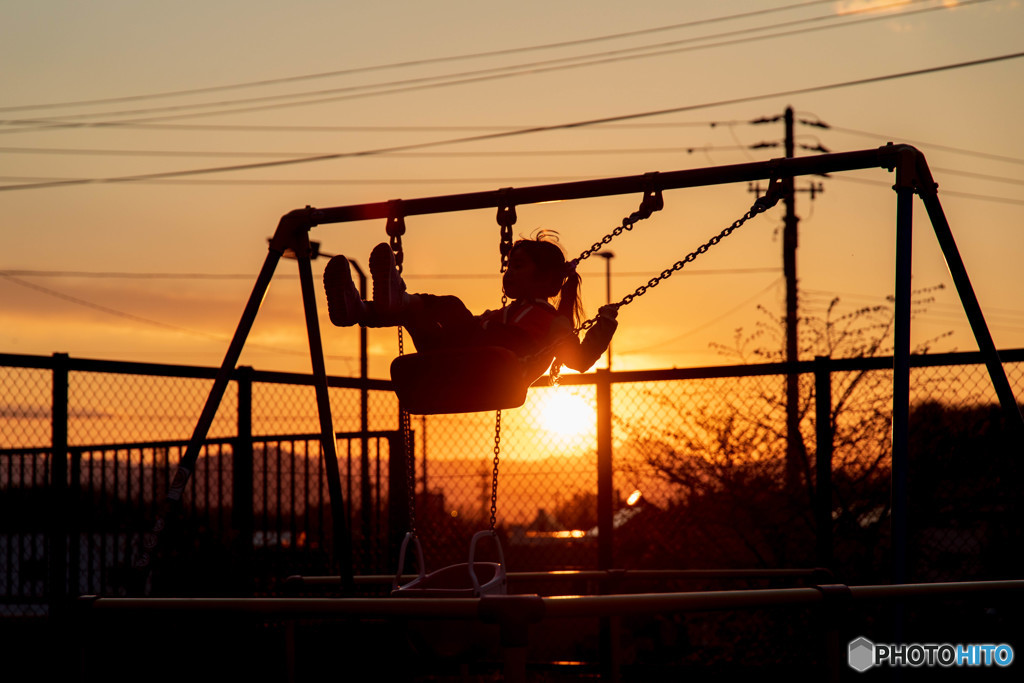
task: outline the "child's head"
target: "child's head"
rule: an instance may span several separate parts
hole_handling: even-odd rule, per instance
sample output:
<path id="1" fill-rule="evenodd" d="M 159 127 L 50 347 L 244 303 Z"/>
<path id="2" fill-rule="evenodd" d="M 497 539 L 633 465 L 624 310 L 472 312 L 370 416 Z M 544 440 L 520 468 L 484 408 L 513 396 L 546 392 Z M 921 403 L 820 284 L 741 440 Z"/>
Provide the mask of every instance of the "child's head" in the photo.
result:
<path id="1" fill-rule="evenodd" d="M 566 261 L 565 255 L 557 241 L 557 234 L 549 231 L 539 231 L 534 238 L 516 240 L 509 254 L 509 266 L 503 279 L 506 294 L 513 298 L 536 298 L 551 299 L 558 296 L 557 309 L 577 326 L 584 316 L 580 296 L 580 277 Z"/>

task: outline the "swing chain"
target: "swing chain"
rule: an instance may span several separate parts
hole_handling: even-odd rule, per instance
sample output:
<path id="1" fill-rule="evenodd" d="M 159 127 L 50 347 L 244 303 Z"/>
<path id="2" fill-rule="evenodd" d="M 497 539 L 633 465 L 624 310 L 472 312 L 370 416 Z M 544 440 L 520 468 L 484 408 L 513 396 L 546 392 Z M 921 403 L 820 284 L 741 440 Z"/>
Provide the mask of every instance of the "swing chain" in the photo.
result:
<path id="1" fill-rule="evenodd" d="M 648 218 L 656 211 L 661 210 L 664 206 L 664 201 L 660 189 L 646 190 L 638 210 L 623 218 L 621 225 L 605 236 L 569 263 L 569 268 L 575 268 L 578 263 L 596 253 L 625 231 L 631 231 L 637 222 Z"/>
<path id="2" fill-rule="evenodd" d="M 412 534 L 416 534 L 415 495 L 415 455 L 412 451 L 411 426 L 409 412 L 399 405 L 399 417 L 406 459 L 406 465 L 409 529 Z M 389 245 L 394 253 L 397 270 L 401 274 L 404 258 L 404 252 L 402 242 L 402 237 L 406 231 L 401 198 L 388 201 L 388 215 L 386 223 L 386 232 L 389 237 Z M 397 326 L 398 344 L 398 356 L 404 355 L 404 336 L 402 326 Z"/>
<path id="3" fill-rule="evenodd" d="M 495 531 L 497 508 L 497 495 L 499 471 L 501 430 L 501 410 L 496 411 L 494 444 L 493 453 L 494 453 L 492 475 L 492 485 L 490 507 L 490 518 L 489 520 L 491 532 Z"/>
<path id="4" fill-rule="evenodd" d="M 416 534 L 415 489 L 415 455 L 412 451 L 411 426 L 410 413 L 400 405 L 399 409 L 400 427 L 402 433 L 403 443 L 406 459 L 406 480 L 409 527 L 409 532 Z M 398 356 L 404 355 L 404 341 L 403 328 L 398 326 Z"/>
<path id="5" fill-rule="evenodd" d="M 415 456 L 411 451 L 411 433 L 410 414 L 407 410 L 401 409 L 400 414 L 404 445 L 407 457 L 406 461 L 407 479 L 406 486 L 407 484 L 409 531 L 414 534 L 417 532 L 416 523 L 416 513 L 415 490 L 416 483 L 415 468 Z"/>
<path id="6" fill-rule="evenodd" d="M 772 178 L 769 187 L 764 196 L 758 198 L 747 212 L 733 223 L 682 259 L 663 271 L 657 276 L 650 279 L 647 283 L 636 288 L 634 292 L 623 297 L 615 306 L 620 307 L 628 304 L 665 280 L 701 255 L 705 253 L 752 218 L 774 207 L 782 197 L 784 193 L 777 178 Z M 592 327 L 597 321 L 599 317 L 595 317 L 586 321 L 576 330 L 577 334 Z"/>

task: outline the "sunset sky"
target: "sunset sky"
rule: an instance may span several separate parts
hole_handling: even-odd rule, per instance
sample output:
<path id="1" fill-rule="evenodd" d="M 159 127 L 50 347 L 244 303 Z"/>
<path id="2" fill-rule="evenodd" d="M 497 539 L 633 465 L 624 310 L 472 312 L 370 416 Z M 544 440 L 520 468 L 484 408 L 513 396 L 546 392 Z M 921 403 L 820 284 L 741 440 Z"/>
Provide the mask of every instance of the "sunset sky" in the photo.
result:
<path id="1" fill-rule="evenodd" d="M 783 156 L 781 119 L 787 105 L 796 110 L 798 156 L 868 149 L 893 141 L 923 151 L 998 348 L 1024 348 L 1024 311 L 1019 296 L 1024 239 L 1024 4 L 1019 0 L 936 1 L 565 0 L 490 2 L 183 0 L 173 3 L 51 0 L 0 4 L 0 352 L 219 366 L 281 215 L 304 206 L 327 207 L 760 161 Z M 614 370 L 730 363 L 711 347 L 754 325 L 759 304 L 775 315 L 784 311 L 780 205 L 623 310 L 613 346 Z M 845 310 L 883 303 L 893 289 L 895 206 L 891 175 L 882 169 L 798 180 L 800 313 L 819 317 L 834 296 Z M 500 304 L 498 229 L 493 210 L 409 218 L 405 242 L 409 289 L 459 294 L 478 312 Z M 616 301 L 720 231 L 748 209 L 755 196 L 745 184 L 666 192 L 664 210 L 611 244 L 611 294 Z M 261 369 L 309 371 L 295 261 L 280 265 L 241 362 Z M 950 332 L 934 350 L 974 350 L 976 346 L 920 203 L 915 206 L 915 287 L 939 289 L 913 322 L 916 343 Z M 639 195 L 519 207 L 516 235 L 555 229 L 570 257 L 586 249 L 638 207 Z M 326 254 L 346 253 L 364 268 L 372 245 L 386 240 L 383 220 L 316 227 L 310 235 Z M 356 374 L 357 334 L 330 326 L 319 280 L 327 258 L 314 262 L 329 373 Z M 605 303 L 605 261 L 594 257 L 581 266 L 588 312 Z M 394 329 L 370 332 L 371 376 L 383 377 L 397 347 Z M 548 127 L 557 129 L 476 141 L 465 138 Z M 556 128 L 614 116 L 617 123 Z"/>

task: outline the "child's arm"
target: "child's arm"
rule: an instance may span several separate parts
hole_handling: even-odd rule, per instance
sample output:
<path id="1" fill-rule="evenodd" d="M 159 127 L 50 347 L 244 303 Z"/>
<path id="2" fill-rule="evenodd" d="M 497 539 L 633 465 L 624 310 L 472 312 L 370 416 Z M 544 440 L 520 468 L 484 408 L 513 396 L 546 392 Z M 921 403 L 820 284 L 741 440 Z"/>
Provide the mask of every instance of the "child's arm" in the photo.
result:
<path id="1" fill-rule="evenodd" d="M 571 331 L 565 336 L 565 341 L 557 348 L 557 357 L 559 362 L 572 369 L 581 372 L 585 372 L 597 361 L 607 348 L 617 327 L 616 317 L 618 305 L 607 305 L 601 307 L 594 325 L 587 330 L 581 342 Z"/>

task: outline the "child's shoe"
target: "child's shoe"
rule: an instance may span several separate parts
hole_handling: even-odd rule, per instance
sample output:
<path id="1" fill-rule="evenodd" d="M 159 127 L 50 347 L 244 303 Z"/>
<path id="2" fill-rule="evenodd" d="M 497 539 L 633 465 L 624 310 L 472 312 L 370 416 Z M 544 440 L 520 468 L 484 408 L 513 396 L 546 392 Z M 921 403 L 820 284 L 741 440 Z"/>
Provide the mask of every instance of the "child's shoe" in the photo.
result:
<path id="1" fill-rule="evenodd" d="M 370 255 L 369 266 L 373 287 L 372 298 L 376 314 L 385 318 L 396 315 L 400 312 L 403 306 L 406 288 L 403 280 L 398 272 L 393 252 L 389 244 L 382 243 L 375 246 Z"/>
<path id="2" fill-rule="evenodd" d="M 329 317 L 334 326 L 344 327 L 356 325 L 362 321 L 365 313 L 365 306 L 352 280 L 349 262 L 345 256 L 339 255 L 331 258 L 324 270 L 324 285 L 327 298 Z"/>

